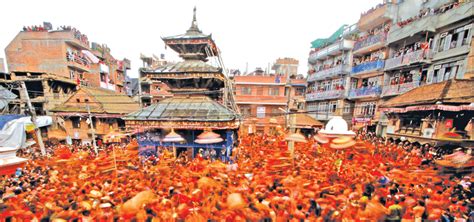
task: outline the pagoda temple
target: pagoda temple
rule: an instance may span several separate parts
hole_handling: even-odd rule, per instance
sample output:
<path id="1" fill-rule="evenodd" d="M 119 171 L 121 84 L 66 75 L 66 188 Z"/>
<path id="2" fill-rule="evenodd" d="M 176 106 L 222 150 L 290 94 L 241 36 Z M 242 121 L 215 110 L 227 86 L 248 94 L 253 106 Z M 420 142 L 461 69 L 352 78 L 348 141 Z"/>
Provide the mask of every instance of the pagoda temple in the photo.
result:
<path id="1" fill-rule="evenodd" d="M 153 67 L 141 68 L 139 80 L 144 83 L 162 82 L 169 86 L 169 91 L 174 97 L 163 99 L 128 115 L 124 119 L 127 126 L 136 130 L 137 139 L 140 146 L 139 152 L 147 153 L 152 152 L 164 153 L 164 150 L 173 151 L 175 156 L 185 152 L 190 158 L 200 153 L 204 156 L 220 158 L 229 157 L 236 142 L 238 129 L 240 125 L 240 117 L 234 98 L 230 81 L 224 73 L 225 69 L 218 49 L 211 35 L 204 34 L 198 27 L 196 16 L 196 9 L 195 7 L 191 26 L 184 34 L 166 37 L 162 38 L 166 46 L 176 51 L 183 60 L 176 63 Z M 208 63 L 213 60 L 217 67 Z"/>

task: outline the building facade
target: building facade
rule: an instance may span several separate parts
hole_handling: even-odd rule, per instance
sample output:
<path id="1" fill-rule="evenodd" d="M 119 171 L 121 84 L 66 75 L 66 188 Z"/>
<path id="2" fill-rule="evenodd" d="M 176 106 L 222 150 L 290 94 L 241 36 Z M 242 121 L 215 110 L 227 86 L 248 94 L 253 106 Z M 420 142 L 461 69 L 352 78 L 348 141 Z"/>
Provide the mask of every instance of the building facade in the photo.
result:
<path id="1" fill-rule="evenodd" d="M 272 74 L 264 75 L 234 76 L 234 82 L 237 105 L 239 106 L 240 112 L 244 120 L 243 124 L 240 131 L 245 134 L 252 133 L 271 133 L 277 126 L 286 127 L 285 118 L 278 117 L 284 117 L 286 112 L 290 110 L 304 110 L 304 93 L 306 86 L 304 79 L 289 79 L 286 75 Z"/>
<path id="2" fill-rule="evenodd" d="M 6 58 L 9 72 L 24 75 L 28 73 L 48 73 L 56 76 L 74 81 L 81 85 L 104 88 L 121 93 L 126 93 L 124 86 L 126 77 L 126 73 L 130 68 L 130 61 L 126 59 L 120 60 L 115 59 L 111 54 L 111 50 L 105 44 L 90 43 L 87 36 L 83 34 L 78 30 L 69 26 L 62 26 L 53 31 L 52 27 L 46 28 L 42 27 L 33 29 L 25 28 L 15 36 L 5 49 Z"/>
<path id="3" fill-rule="evenodd" d="M 392 98 L 424 85 L 437 83 L 453 79 L 469 79 L 473 77 L 473 61 L 472 42 L 474 17 L 472 11 L 474 1 L 449 1 L 445 0 L 423 1 L 409 0 L 400 2 L 389 1 L 379 5 L 363 13 L 357 23 L 357 31 L 353 48 L 347 49 L 350 63 L 350 79 L 347 94 L 343 94 L 340 89 L 339 94 L 333 93 L 342 101 L 346 100 L 353 104 L 353 111 L 349 111 L 353 129 L 361 128 L 375 132 L 379 135 L 385 135 L 387 131 L 388 117 L 378 109 L 379 105 Z M 326 57 L 320 57 L 325 51 L 338 48 L 330 44 L 336 41 L 323 42 L 330 47 L 321 47 L 319 39 L 312 43 L 313 47 L 309 59 L 309 65 L 307 99 L 307 108 L 310 112 L 315 109 L 318 114 L 325 109 L 326 101 L 322 101 L 322 105 L 312 102 L 311 98 L 325 98 L 327 89 L 332 89 L 333 81 L 317 81 L 322 78 L 329 76 L 335 72 L 324 70 L 324 64 L 332 68 L 333 60 L 325 61 Z M 338 107 L 336 102 L 328 101 L 330 111 L 335 111 Z M 320 85 L 314 93 L 312 81 Z"/>
<path id="4" fill-rule="evenodd" d="M 299 61 L 293 58 L 278 58 L 274 63 L 272 67 L 272 71 L 273 70 L 275 74 L 284 75 L 290 77 L 294 75 L 298 75 L 298 71 Z"/>
<path id="5" fill-rule="evenodd" d="M 321 38 L 312 42 L 312 49 L 308 60 L 309 68 L 307 80 L 306 98 L 306 109 L 316 119 L 324 122 L 328 121 L 332 116 L 342 116 L 347 121 L 351 121 L 351 114 L 354 103 L 347 99 L 349 91 L 352 56 L 352 49 L 354 46 L 354 26 L 343 25 L 334 33 L 328 38 Z"/>
<path id="6" fill-rule="evenodd" d="M 474 143 L 474 106 L 471 106 L 474 102 L 474 80 L 464 80 L 450 79 L 438 83 L 434 83 L 421 86 L 399 96 L 390 99 L 381 105 L 381 110 L 387 114 L 389 120 L 386 134 L 387 138 L 406 140 L 423 144 L 428 143 L 434 145 L 439 145 L 456 142 L 466 147 L 472 147 Z"/>

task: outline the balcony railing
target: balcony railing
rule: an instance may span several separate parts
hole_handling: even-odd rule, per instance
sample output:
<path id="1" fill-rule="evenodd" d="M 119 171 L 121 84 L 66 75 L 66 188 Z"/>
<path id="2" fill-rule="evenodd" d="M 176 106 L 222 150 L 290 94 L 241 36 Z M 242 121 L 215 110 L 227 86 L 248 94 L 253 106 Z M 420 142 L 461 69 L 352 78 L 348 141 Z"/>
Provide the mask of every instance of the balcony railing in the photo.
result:
<path id="1" fill-rule="evenodd" d="M 408 65 L 415 63 L 419 63 L 423 62 L 432 58 L 432 54 L 431 50 L 427 49 L 425 50 L 419 50 L 405 54 L 405 55 L 389 59 L 386 60 L 385 65 L 385 70 L 387 70 L 403 66 Z"/>
<path id="2" fill-rule="evenodd" d="M 314 64 L 318 59 L 323 59 L 329 56 L 333 56 L 339 54 L 344 50 L 352 49 L 354 44 L 355 43 L 351 40 L 340 40 L 333 44 L 314 52 L 311 52 L 309 58 L 309 62 Z"/>
<path id="3" fill-rule="evenodd" d="M 379 43 L 383 43 L 386 41 L 387 37 L 387 33 L 385 32 L 380 32 L 379 34 L 370 36 L 367 38 L 363 40 L 355 42 L 354 46 L 353 51 L 357 51 L 357 50 L 371 46 Z"/>
<path id="4" fill-rule="evenodd" d="M 382 96 L 389 96 L 398 95 L 406 92 L 419 86 L 420 84 L 420 82 L 418 81 L 415 81 L 411 82 L 402 84 L 392 85 L 383 87 L 382 94 Z"/>
<path id="5" fill-rule="evenodd" d="M 375 97 L 380 95 L 382 91 L 382 87 L 380 86 L 374 86 L 370 87 L 364 87 L 356 89 L 351 89 L 349 93 L 349 97 L 352 98 L 356 98 L 371 97 Z"/>
<path id="6" fill-rule="evenodd" d="M 339 98 L 344 95 L 344 90 L 329 90 L 331 91 L 326 91 L 310 93 L 306 94 L 306 101 L 312 101 L 319 100 L 332 99 Z"/>
<path id="7" fill-rule="evenodd" d="M 339 65 L 329 69 L 318 71 L 308 77 L 307 81 L 312 81 L 319 80 L 327 78 L 330 78 L 340 74 L 344 74 L 349 72 L 349 66 L 345 64 L 340 64 L 342 65 Z"/>
<path id="8" fill-rule="evenodd" d="M 352 75 L 378 70 L 380 70 L 384 68 L 385 62 L 384 60 L 380 60 L 376 61 L 368 62 L 357 65 L 352 68 Z"/>

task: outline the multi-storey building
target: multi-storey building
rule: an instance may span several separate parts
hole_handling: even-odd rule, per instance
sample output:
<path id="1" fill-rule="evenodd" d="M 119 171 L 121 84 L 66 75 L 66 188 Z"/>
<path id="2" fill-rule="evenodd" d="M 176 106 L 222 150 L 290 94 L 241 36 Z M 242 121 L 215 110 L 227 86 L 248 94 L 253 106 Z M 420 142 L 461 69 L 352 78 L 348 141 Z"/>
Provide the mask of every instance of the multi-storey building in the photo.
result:
<path id="1" fill-rule="evenodd" d="M 298 73 L 298 69 L 299 61 L 293 58 L 278 58 L 275 62 L 272 67 L 272 70 L 277 74 L 290 76 L 299 74 Z"/>
<path id="2" fill-rule="evenodd" d="M 441 82 L 451 79 L 468 79 L 474 77 L 474 57 L 472 41 L 474 17 L 472 11 L 474 7 L 474 1 L 455 1 L 439 0 L 427 1 L 407 0 L 402 2 L 389 1 L 361 14 L 357 27 L 358 32 L 353 48 L 347 49 L 348 59 L 352 65 L 349 92 L 345 95 L 337 84 L 337 78 L 335 78 L 334 61 L 338 54 L 333 53 L 326 57 L 327 51 L 336 52 L 337 42 L 334 35 L 327 39 L 319 39 L 313 42 L 313 49 L 309 58 L 310 65 L 308 79 L 308 86 L 306 98 L 308 111 L 329 117 L 327 105 L 331 103 L 329 111 L 335 113 L 339 107 L 337 102 L 324 100 L 328 95 L 336 97 L 340 101 L 350 100 L 354 102 L 354 110 L 352 114 L 352 127 L 368 126 L 369 130 L 374 131 L 376 127 L 373 123 L 378 122 L 376 133 L 386 135 L 388 118 L 383 112 L 378 112 L 378 106 L 387 100 L 423 85 Z M 336 115 L 342 115 L 346 109 L 342 108 L 343 112 Z M 331 92 L 335 88 L 337 93 Z"/>
<path id="3" fill-rule="evenodd" d="M 365 126 L 375 129 L 378 118 L 378 112 L 376 112 L 379 98 L 382 91 L 383 81 L 383 70 L 388 51 L 386 44 L 387 36 L 391 26 L 394 7 L 392 3 L 386 3 L 377 6 L 377 7 L 366 12 L 362 13 L 357 25 L 359 32 L 358 36 L 355 40 L 354 47 L 352 50 L 352 56 L 353 54 L 350 86 L 348 98 L 354 102 L 354 108 L 352 122 L 353 128 L 359 128 Z"/>
<path id="4" fill-rule="evenodd" d="M 115 91 L 121 93 L 125 93 L 124 82 L 127 70 L 130 69 L 130 61 L 126 59 L 120 61 L 115 59 L 110 53 L 110 49 L 105 45 L 100 45 L 96 43 L 90 44 L 88 38 L 78 30 L 74 28 L 62 26 L 55 30 L 50 27 L 43 27 L 31 29 L 25 28 L 10 42 L 5 51 L 9 71 L 14 76 L 25 76 L 29 73 L 48 73 L 58 77 L 68 79 L 87 86 L 99 87 Z"/>
<path id="5" fill-rule="evenodd" d="M 164 55 L 158 57 L 154 55 L 150 57 L 145 56 L 141 54 L 141 59 L 143 62 L 143 67 L 140 71 L 137 85 L 138 89 L 138 98 L 141 105 L 146 107 L 152 104 L 157 103 L 161 100 L 172 97 L 174 95 L 170 92 L 170 88 L 166 84 L 161 81 L 157 80 L 147 77 L 146 72 L 143 72 L 143 70 L 148 69 L 155 69 L 161 66 L 172 65 L 164 59 Z"/>
<path id="6" fill-rule="evenodd" d="M 439 0 L 422 3 L 415 1 L 408 1 L 398 4 L 398 11 L 403 13 L 399 14 L 388 35 L 387 43 L 389 48 L 389 58 L 385 63 L 384 86 L 382 90 L 382 99 L 386 100 L 394 96 L 402 94 L 423 85 L 441 82 L 451 79 L 459 79 L 470 78 L 465 74 L 468 69 L 468 55 L 471 50 L 472 29 L 474 18 L 472 11 L 474 2 L 470 1 L 461 3 L 453 1 L 443 1 Z M 387 117 L 382 116 L 379 133 L 386 134 Z"/>
<path id="7" fill-rule="evenodd" d="M 241 131 L 245 134 L 250 133 L 270 133 L 278 126 L 285 128 L 288 123 L 285 113 L 291 110 L 293 112 L 299 110 L 304 110 L 304 97 L 306 85 L 305 79 L 301 78 L 289 78 L 285 75 L 273 74 L 261 74 L 258 75 L 235 76 L 234 81 L 237 103 L 244 121 L 241 127 Z M 302 128 L 310 128 L 314 125 L 321 126 L 320 122 L 303 114 L 297 115 L 297 127 Z"/>
<path id="8" fill-rule="evenodd" d="M 352 55 L 351 51 L 354 45 L 353 37 L 354 31 L 354 26 L 350 26 L 344 25 L 328 38 L 318 39 L 312 42 L 312 50 L 309 57 L 309 71 L 307 79 L 306 100 L 307 104 L 306 107 L 309 113 L 318 120 L 325 121 L 329 120 L 333 116 L 343 116 L 347 121 L 351 121 L 351 111 L 352 103 L 346 99 L 348 94 L 348 90 L 350 85 L 349 78 L 350 80 Z"/>

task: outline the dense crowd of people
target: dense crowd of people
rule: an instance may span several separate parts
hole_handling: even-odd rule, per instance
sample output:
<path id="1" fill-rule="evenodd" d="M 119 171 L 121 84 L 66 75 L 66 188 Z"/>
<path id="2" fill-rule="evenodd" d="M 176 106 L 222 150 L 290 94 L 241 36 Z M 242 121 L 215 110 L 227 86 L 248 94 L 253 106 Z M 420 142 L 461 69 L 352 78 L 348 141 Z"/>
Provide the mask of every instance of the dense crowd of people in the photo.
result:
<path id="1" fill-rule="evenodd" d="M 433 9 L 435 8 L 427 8 L 419 11 L 418 15 L 415 16 L 399 22 L 397 24 L 399 27 L 403 27 L 413 22 L 429 16 L 440 14 L 444 13 L 452 9 L 459 7 L 460 3 L 457 1 L 453 2 L 444 4 L 440 7 Z"/>
<path id="2" fill-rule="evenodd" d="M 74 221 L 292 221 L 466 221 L 473 218 L 473 179 L 468 175 L 457 173 L 443 174 L 432 160 L 443 153 L 433 147 L 382 139 L 369 133 L 357 135 L 358 146 L 344 150 L 335 150 L 310 139 L 308 143 L 296 143 L 293 162 L 283 136 L 245 136 L 238 147 L 233 150 L 231 165 L 199 155 L 194 159 L 187 159 L 184 154 L 175 160 L 168 150 L 156 157 L 134 157 L 121 162 L 114 171 L 101 172 L 103 161 L 124 151 L 124 146 L 117 146 L 113 149 L 104 148 L 97 158 L 93 155 L 91 147 L 76 145 L 69 148 L 64 152 L 50 151 L 49 158 L 33 157 L 36 153 L 21 153 L 31 157 L 27 165 L 12 175 L 0 176 L 0 221 L 50 221 L 55 220 Z"/>

